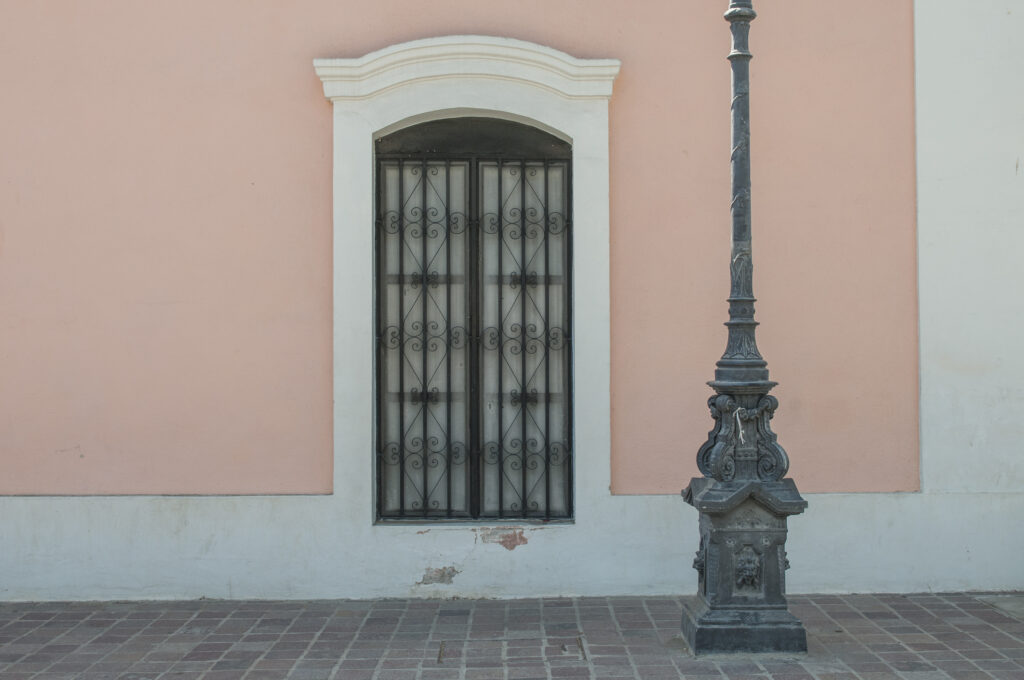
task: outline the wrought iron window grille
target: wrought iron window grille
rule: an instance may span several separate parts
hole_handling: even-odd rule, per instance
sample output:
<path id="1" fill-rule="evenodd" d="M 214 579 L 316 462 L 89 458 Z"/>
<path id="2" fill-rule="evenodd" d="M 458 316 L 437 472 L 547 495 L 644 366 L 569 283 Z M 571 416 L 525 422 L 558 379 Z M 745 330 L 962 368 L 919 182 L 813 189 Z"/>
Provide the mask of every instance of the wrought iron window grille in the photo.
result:
<path id="1" fill-rule="evenodd" d="M 426 123 L 401 130 L 376 141 L 376 448 L 377 519 L 381 521 L 570 520 L 572 516 L 571 151 L 569 143 L 527 125 L 494 119 L 460 118 Z"/>

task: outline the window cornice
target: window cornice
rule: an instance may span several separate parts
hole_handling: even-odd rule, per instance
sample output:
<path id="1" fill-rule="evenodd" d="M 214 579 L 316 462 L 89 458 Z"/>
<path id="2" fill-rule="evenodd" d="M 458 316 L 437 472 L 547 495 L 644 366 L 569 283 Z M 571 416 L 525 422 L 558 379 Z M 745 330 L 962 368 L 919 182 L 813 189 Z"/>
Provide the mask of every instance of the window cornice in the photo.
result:
<path id="1" fill-rule="evenodd" d="M 390 46 L 357 58 L 315 59 L 314 67 L 323 84 L 325 96 L 333 101 L 367 98 L 410 83 L 450 78 L 477 78 L 495 80 L 509 80 L 548 90 L 569 99 L 609 99 L 612 92 L 612 84 L 621 66 L 617 59 L 580 59 L 549 47 L 515 39 L 469 35 L 428 38 Z"/>

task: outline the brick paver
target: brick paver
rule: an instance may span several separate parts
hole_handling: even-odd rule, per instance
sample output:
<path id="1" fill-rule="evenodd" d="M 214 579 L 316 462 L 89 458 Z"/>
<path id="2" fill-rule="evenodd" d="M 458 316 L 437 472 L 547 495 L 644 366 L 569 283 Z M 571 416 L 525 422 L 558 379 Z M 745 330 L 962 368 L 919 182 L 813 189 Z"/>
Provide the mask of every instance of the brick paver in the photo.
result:
<path id="1" fill-rule="evenodd" d="M 244 680 L 506 680 L 599 678 L 737 680 L 1024 680 L 1024 622 L 968 594 L 812 596 L 791 596 L 792 611 L 806 623 L 810 649 L 807 655 L 728 655 L 693 658 L 679 638 L 680 597 L 636 597 L 499 600 L 261 601 L 120 602 L 0 604 L 0 678 L 111 680 L 177 679 Z"/>

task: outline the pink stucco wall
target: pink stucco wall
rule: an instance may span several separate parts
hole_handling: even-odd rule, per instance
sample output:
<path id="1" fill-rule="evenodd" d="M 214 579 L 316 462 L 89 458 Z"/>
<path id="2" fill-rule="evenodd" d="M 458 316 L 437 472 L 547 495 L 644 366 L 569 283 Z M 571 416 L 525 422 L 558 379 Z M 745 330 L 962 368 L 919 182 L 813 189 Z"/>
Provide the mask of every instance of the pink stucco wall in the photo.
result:
<path id="1" fill-rule="evenodd" d="M 611 106 L 613 491 L 620 493 L 676 492 L 694 472 L 693 457 L 709 426 L 704 385 L 724 345 L 728 214 L 728 33 L 720 2 L 582 0 L 491 2 L 223 1 L 81 3 L 57 0 L 0 6 L 0 79 L 5 91 L 0 147 L 0 493 L 322 493 L 331 491 L 331 115 L 310 62 L 315 57 L 351 56 L 419 37 L 463 33 L 502 35 L 538 42 L 583 57 L 618 57 L 623 65 Z M 854 7 L 811 0 L 765 3 L 754 34 L 754 196 L 756 288 L 760 297 L 761 347 L 780 386 L 776 429 L 794 461 L 792 472 L 803 490 L 912 490 L 918 483 L 912 28 L 910 0 L 863 0 Z"/>

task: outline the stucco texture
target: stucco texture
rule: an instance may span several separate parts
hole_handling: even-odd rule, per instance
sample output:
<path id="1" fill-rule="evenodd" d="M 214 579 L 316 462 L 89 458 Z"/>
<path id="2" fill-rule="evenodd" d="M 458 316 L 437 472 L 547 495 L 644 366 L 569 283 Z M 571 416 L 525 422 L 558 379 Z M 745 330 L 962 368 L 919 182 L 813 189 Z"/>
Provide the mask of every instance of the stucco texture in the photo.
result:
<path id="1" fill-rule="evenodd" d="M 721 2 L 656 0 L 630 5 L 612 0 L 388 2 L 63 2 L 0 4 L 0 78 L 5 92 L 0 150 L 0 494 L 191 494 L 330 493 L 332 484 L 331 110 L 310 63 L 317 57 L 351 57 L 414 38 L 464 33 L 510 36 L 550 46 L 580 57 L 616 57 L 623 63 L 611 102 L 612 492 L 676 493 L 696 471 L 693 457 L 711 423 L 705 404 L 714 362 L 724 348 L 728 249 L 728 33 Z M 854 7 L 811 0 L 789 0 L 765 5 L 753 31 L 754 251 L 762 352 L 780 386 L 775 428 L 793 460 L 792 473 L 803 491 L 888 491 L 918 489 L 918 420 L 912 30 L 910 0 L 863 0 Z"/>

